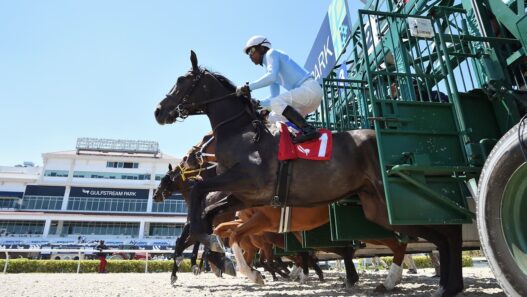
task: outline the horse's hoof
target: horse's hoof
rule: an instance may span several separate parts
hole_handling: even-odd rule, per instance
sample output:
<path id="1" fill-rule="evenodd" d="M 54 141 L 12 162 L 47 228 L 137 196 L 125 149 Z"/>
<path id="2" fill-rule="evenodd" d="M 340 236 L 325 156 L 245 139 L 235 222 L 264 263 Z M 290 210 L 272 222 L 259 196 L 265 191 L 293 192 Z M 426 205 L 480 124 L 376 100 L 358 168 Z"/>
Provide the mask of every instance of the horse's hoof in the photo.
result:
<path id="1" fill-rule="evenodd" d="M 178 278 L 177 275 L 172 275 L 171 278 L 171 285 L 174 287 L 176 287 L 176 283 Z"/>
<path id="2" fill-rule="evenodd" d="M 437 291 L 432 294 L 432 297 L 453 297 L 461 295 L 461 293 L 463 289 L 449 290 L 445 289 L 444 287 L 440 287 Z"/>
<path id="3" fill-rule="evenodd" d="M 307 283 L 308 275 L 303 273 L 304 272 L 300 273 L 299 282 L 301 284 L 305 284 Z"/>
<path id="4" fill-rule="evenodd" d="M 227 275 L 236 276 L 236 271 L 234 265 L 234 264 L 231 259 L 227 258 L 225 258 L 224 263 L 224 271 Z"/>
<path id="5" fill-rule="evenodd" d="M 193 265 L 191 269 L 193 274 L 195 275 L 199 275 L 201 271 L 200 270 L 198 266 L 197 265 Z"/>
<path id="6" fill-rule="evenodd" d="M 382 284 L 379 284 L 374 290 L 374 292 L 380 293 L 384 293 L 388 292 L 387 288 Z"/>
<path id="7" fill-rule="evenodd" d="M 432 293 L 431 297 L 442 297 L 442 296 L 445 291 L 446 290 L 442 287 L 440 287 L 433 293 Z"/>
<path id="8" fill-rule="evenodd" d="M 264 285 L 265 283 L 263 277 L 259 271 L 255 270 L 253 270 L 251 280 L 256 284 L 260 285 Z"/>
<path id="9" fill-rule="evenodd" d="M 299 277 L 300 271 L 301 273 L 301 268 L 295 266 L 291 271 L 289 275 L 291 280 L 297 280 Z"/>
<path id="10" fill-rule="evenodd" d="M 216 252 L 224 254 L 225 252 L 225 250 L 224 245 L 222 241 L 217 235 L 213 234 L 211 234 L 209 240 L 210 246 L 210 250 L 214 252 Z"/>
<path id="11" fill-rule="evenodd" d="M 212 263 L 209 263 L 212 271 L 217 277 L 221 277 L 222 275 L 222 271 L 216 266 Z"/>

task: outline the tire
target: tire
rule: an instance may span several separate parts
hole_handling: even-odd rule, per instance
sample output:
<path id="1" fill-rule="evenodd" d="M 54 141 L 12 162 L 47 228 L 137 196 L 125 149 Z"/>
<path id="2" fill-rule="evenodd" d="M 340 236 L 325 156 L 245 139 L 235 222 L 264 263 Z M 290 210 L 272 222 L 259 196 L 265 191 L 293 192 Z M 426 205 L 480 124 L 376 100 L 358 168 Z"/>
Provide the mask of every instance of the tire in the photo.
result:
<path id="1" fill-rule="evenodd" d="M 479 180 L 477 206 L 477 221 L 479 234 L 482 247 L 491 268 L 500 285 L 508 296 L 527 296 L 527 224 L 523 216 L 527 213 L 527 165 L 521 150 L 518 138 L 519 123 L 502 137 L 493 149 L 485 163 Z M 527 132 L 523 130 L 523 136 L 527 141 Z"/>

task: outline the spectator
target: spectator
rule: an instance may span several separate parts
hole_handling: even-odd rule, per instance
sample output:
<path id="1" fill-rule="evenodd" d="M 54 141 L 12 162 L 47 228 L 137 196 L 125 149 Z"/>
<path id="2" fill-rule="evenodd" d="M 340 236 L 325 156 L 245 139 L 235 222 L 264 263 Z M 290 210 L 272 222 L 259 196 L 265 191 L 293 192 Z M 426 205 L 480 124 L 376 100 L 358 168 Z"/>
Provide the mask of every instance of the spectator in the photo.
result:
<path id="1" fill-rule="evenodd" d="M 98 269 L 98 273 L 107 273 L 106 267 L 107 263 L 106 258 L 106 253 L 105 253 L 102 251 L 109 248 L 105 245 L 104 240 L 100 240 L 99 245 L 97 245 L 96 249 L 100 251 L 99 252 L 97 255 L 100 261 L 99 264 Z"/>

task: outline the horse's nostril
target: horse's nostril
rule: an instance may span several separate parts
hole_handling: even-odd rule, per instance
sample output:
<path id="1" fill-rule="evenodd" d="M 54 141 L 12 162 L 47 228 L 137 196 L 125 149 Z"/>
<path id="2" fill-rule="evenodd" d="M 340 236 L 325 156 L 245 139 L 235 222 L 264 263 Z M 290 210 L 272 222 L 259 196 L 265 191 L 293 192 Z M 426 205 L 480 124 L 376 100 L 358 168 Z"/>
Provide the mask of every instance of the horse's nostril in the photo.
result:
<path id="1" fill-rule="evenodd" d="M 158 116 L 160 112 L 160 108 L 156 108 L 155 113 L 156 118 Z"/>

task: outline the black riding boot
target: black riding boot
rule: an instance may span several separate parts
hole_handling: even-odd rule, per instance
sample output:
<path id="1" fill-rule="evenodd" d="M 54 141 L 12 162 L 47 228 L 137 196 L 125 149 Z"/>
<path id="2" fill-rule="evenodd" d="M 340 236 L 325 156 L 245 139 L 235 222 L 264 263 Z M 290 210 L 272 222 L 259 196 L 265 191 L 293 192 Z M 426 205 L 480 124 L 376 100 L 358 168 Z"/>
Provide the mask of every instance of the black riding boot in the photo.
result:
<path id="1" fill-rule="evenodd" d="M 315 127 L 307 123 L 304 117 L 300 114 L 291 106 L 287 106 L 284 110 L 282 114 L 284 116 L 301 130 L 301 134 L 292 141 L 295 143 L 300 143 L 320 137 L 320 134 Z"/>

